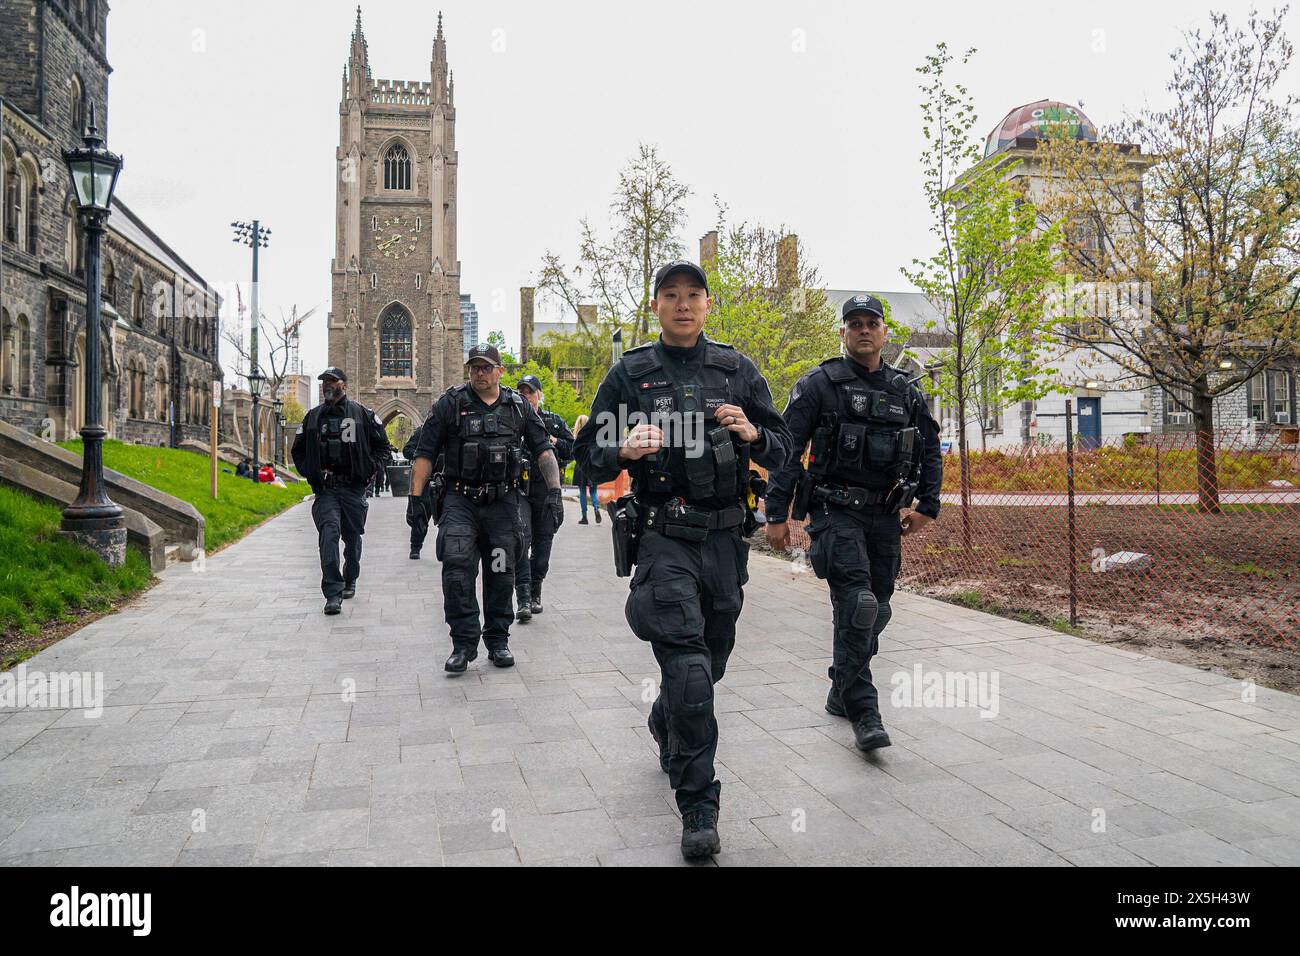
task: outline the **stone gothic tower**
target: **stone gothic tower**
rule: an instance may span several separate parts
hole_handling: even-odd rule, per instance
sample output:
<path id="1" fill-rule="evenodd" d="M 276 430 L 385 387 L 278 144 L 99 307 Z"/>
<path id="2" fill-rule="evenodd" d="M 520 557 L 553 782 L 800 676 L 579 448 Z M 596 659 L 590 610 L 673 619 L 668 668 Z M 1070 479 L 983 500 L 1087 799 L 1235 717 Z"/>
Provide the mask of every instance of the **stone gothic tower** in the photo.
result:
<path id="1" fill-rule="evenodd" d="M 374 410 L 385 423 L 401 412 L 418 425 L 445 388 L 463 380 L 463 347 L 459 300 L 461 267 L 457 257 L 457 155 L 455 145 L 454 81 L 449 71 L 441 13 L 434 38 L 429 82 L 374 79 L 358 7 L 349 58 L 343 72 L 337 161 L 336 246 L 332 265 L 332 300 L 329 318 L 329 363 L 343 368 L 349 376 L 349 394 Z"/>

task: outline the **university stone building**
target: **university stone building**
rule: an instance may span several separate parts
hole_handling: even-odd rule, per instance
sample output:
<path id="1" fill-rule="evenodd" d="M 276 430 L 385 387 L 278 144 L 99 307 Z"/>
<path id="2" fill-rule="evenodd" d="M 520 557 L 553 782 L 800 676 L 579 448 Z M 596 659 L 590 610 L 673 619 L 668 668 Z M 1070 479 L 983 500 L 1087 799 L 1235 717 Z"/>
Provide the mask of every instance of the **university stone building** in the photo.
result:
<path id="1" fill-rule="evenodd" d="M 455 142 L 454 82 L 448 66 L 447 47 L 439 14 L 428 80 L 386 80 L 373 77 L 359 8 L 348 61 L 344 68 L 339 113 L 338 179 L 336 201 L 336 247 L 331 266 L 332 304 L 328 326 L 329 365 L 342 367 L 349 376 L 349 394 L 375 411 L 385 424 L 400 414 L 421 423 L 437 397 L 449 386 L 463 381 L 464 350 L 456 224 L 458 161 Z"/>
<path id="2" fill-rule="evenodd" d="M 0 237 L 0 419 L 55 440 L 71 438 L 84 423 L 85 308 L 83 243 L 62 150 L 79 144 L 92 115 L 109 148 L 129 153 L 129 144 L 113 143 L 107 107 L 108 64 L 105 53 L 108 7 L 102 0 L 0 0 L 0 199 L 4 208 Z M 123 202 L 117 199 L 102 244 L 102 422 L 111 437 L 135 443 L 160 444 L 207 438 L 213 380 L 221 377 L 217 357 L 219 300 L 200 275 Z M 130 189 L 129 156 L 122 182 Z"/>

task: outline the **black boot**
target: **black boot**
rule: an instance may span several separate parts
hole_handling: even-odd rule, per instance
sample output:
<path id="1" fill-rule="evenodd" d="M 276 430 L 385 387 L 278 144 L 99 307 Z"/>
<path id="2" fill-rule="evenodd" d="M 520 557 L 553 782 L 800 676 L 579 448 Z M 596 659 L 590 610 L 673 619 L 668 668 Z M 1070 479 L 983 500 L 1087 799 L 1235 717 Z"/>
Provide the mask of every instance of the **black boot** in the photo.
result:
<path id="1" fill-rule="evenodd" d="M 839 696 L 833 685 L 828 693 L 825 705 L 825 711 L 832 716 L 841 717 L 847 717 L 847 713 L 844 708 Z"/>
<path id="2" fill-rule="evenodd" d="M 540 582 L 534 582 L 531 587 L 531 610 L 532 614 L 539 614 L 543 613 L 543 607 L 541 601 L 542 587 Z"/>
<path id="3" fill-rule="evenodd" d="M 420 559 L 421 555 L 421 550 L 418 548 L 412 547 L 410 551 L 409 558 L 412 560 L 416 560 Z"/>
<path id="4" fill-rule="evenodd" d="M 467 669 L 467 664 L 477 656 L 476 652 L 470 652 L 455 648 L 445 663 L 445 669 L 448 673 L 457 674 L 464 673 Z"/>
<path id="5" fill-rule="evenodd" d="M 598 506 L 595 510 L 595 520 L 597 524 L 601 524 L 601 516 L 600 509 Z"/>
<path id="6" fill-rule="evenodd" d="M 717 826 L 717 811 L 709 809 L 686 812 L 683 816 L 683 830 L 681 844 L 681 851 L 684 858 L 691 860 L 707 858 L 720 852 L 721 846 Z"/>
<path id="7" fill-rule="evenodd" d="M 517 610 L 516 620 L 521 624 L 530 622 L 532 616 L 531 599 L 528 589 L 519 589 L 516 596 Z"/>
<path id="8" fill-rule="evenodd" d="M 891 741 L 882 724 L 879 713 L 869 712 L 853 724 L 856 747 L 860 750 L 867 752 L 880 748 L 891 746 Z"/>
<path id="9" fill-rule="evenodd" d="M 345 582 L 345 586 L 341 595 L 344 600 L 352 599 L 355 595 L 356 591 L 356 587 L 355 582 Z"/>
<path id="10" fill-rule="evenodd" d="M 584 514 L 580 519 L 578 523 L 582 525 L 586 525 L 589 524 L 588 518 Z"/>
<path id="11" fill-rule="evenodd" d="M 337 597 L 328 598 L 324 610 L 324 614 L 329 615 L 336 615 L 342 612 L 342 597 Z"/>
<path id="12" fill-rule="evenodd" d="M 656 726 L 653 714 L 648 718 L 648 728 L 659 749 L 659 762 L 662 772 L 669 773 L 670 754 L 669 749 L 669 737 L 666 730 L 661 730 Z"/>
<path id="13" fill-rule="evenodd" d="M 508 648 L 503 647 L 496 649 L 490 650 L 488 654 L 489 661 L 495 666 L 501 668 L 508 668 L 514 666 L 515 662 L 513 656 Z"/>

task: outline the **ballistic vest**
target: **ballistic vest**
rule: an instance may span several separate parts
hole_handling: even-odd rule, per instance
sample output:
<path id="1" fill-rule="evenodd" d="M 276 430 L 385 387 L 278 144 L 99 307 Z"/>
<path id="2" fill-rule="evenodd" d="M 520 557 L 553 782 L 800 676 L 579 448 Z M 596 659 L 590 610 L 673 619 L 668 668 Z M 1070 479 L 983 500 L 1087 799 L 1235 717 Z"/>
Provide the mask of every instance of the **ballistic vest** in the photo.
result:
<path id="1" fill-rule="evenodd" d="M 872 389 L 854 370 L 846 358 L 832 358 L 820 364 L 836 397 L 836 408 L 830 432 L 825 477 L 829 481 L 878 490 L 888 489 L 909 475 L 920 439 L 919 431 L 913 422 L 915 399 L 904 375 L 885 366 L 885 389 Z"/>
<path id="2" fill-rule="evenodd" d="M 666 447 L 656 454 L 629 464 L 634 493 L 655 501 L 678 495 L 693 504 L 718 499 L 731 503 L 743 500 L 749 477 L 749 446 L 718 423 L 713 413 L 723 404 L 740 405 L 745 396 L 733 384 L 741 369 L 740 358 L 731 346 L 706 340 L 702 367 L 689 381 L 681 380 L 658 341 L 629 350 L 621 359 L 637 396 L 637 409 L 649 423 L 663 429 Z"/>
<path id="3" fill-rule="evenodd" d="M 525 399 L 515 391 L 505 386 L 501 386 L 501 400 L 490 410 L 474 397 L 470 384 L 462 384 L 447 390 L 453 399 L 457 418 L 445 442 L 445 463 L 447 477 L 475 485 L 516 481 L 521 475 L 521 452 L 525 422 Z"/>
<path id="4" fill-rule="evenodd" d="M 357 427 L 357 423 L 346 415 L 346 406 L 343 406 L 343 414 L 334 414 L 331 408 L 323 408 L 318 418 L 320 461 L 321 468 L 339 474 L 351 472 L 351 460 L 346 443 L 357 440 L 355 434 L 348 434 Z"/>

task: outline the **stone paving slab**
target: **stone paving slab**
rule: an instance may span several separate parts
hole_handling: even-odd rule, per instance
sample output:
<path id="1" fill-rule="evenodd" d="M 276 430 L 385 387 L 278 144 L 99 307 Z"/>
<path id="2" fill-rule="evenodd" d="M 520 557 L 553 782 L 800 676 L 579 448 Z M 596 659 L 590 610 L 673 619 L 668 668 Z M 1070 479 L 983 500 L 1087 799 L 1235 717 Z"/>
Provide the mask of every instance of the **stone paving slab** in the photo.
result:
<path id="1" fill-rule="evenodd" d="M 441 671 L 449 648 L 432 539 L 422 561 L 409 561 L 402 500 L 372 499 L 359 592 L 338 617 L 324 618 L 309 506 L 298 506 L 202 564 L 172 566 L 159 585 L 126 610 L 95 622 L 26 662 L 28 671 L 102 673 L 103 713 L 37 708 L 0 710 L 0 865 L 679 865 L 680 822 L 645 723 L 658 674 L 650 649 L 630 633 L 623 616 L 627 582 L 612 575 L 609 524 L 579 526 L 573 507 L 556 543 L 543 614 L 512 630 L 516 668 L 498 671 L 481 656 L 461 678 Z M 874 669 L 894 746 L 867 758 L 853 749 L 850 726 L 824 713 L 831 614 L 824 584 L 779 559 L 755 554 L 734 655 L 717 695 L 724 865 L 1300 865 L 1300 699 L 1219 676 L 909 594 L 899 594 Z M 968 696 L 925 695 L 926 681 L 969 673 Z"/>

